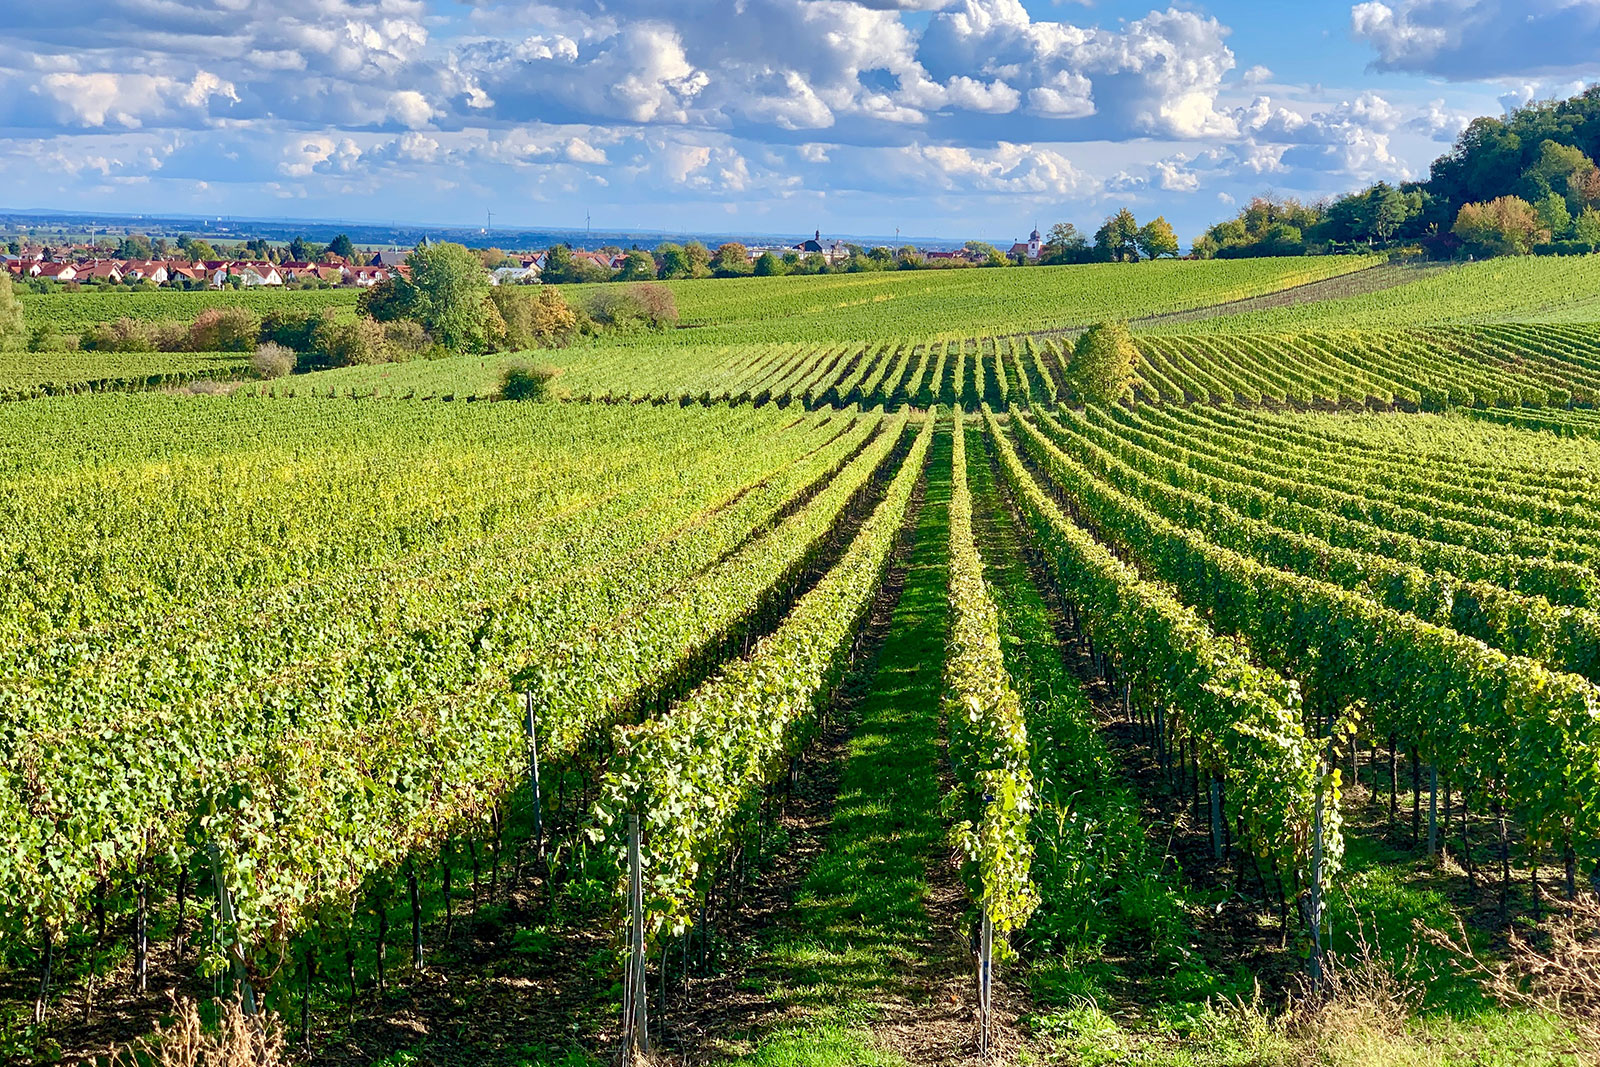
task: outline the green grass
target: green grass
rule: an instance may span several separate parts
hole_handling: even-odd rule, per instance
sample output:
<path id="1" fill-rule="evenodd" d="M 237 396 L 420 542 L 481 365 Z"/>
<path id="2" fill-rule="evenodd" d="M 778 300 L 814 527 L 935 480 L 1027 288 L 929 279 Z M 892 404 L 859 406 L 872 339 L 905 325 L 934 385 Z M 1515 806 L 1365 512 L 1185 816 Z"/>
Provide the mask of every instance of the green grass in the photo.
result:
<path id="1" fill-rule="evenodd" d="M 917 974 L 927 963 L 927 870 L 944 846 L 945 828 L 940 813 L 940 692 L 946 624 L 947 535 L 951 441 L 941 432 L 933 444 L 925 504 L 918 520 L 906 584 L 894 612 L 891 631 L 864 683 L 867 688 L 855 710 L 858 720 L 844 758 L 827 847 L 805 879 L 790 916 L 765 947 L 753 973 L 777 1005 L 802 1011 L 811 1024 L 765 1035 L 740 1063 L 775 1067 L 792 1064 L 868 1067 L 899 1062 L 876 1051 L 868 1028 L 886 1001 L 926 996 Z"/>

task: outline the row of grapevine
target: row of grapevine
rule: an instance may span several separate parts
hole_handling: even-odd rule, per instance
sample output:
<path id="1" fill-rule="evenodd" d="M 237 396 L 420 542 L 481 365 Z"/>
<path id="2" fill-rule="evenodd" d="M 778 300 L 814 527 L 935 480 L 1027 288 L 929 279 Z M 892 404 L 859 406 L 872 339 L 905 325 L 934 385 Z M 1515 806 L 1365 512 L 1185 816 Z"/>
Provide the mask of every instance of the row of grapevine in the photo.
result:
<path id="1" fill-rule="evenodd" d="M 874 344 L 722 347 L 671 349 L 643 352 L 634 349 L 592 350 L 569 368 L 561 383 L 575 395 L 590 400 L 620 402 L 651 400 L 661 402 L 802 403 L 809 408 L 856 403 L 901 407 L 960 406 L 973 411 L 983 402 L 1002 410 L 1014 404 L 1051 403 L 1064 391 L 1060 370 L 1067 360 L 1059 341 L 1028 338 L 983 338 L 963 340 Z"/>
<path id="2" fill-rule="evenodd" d="M 1240 502 L 1254 499 L 1284 501 L 1283 508 L 1304 507 L 1309 521 L 1323 518 L 1389 533 L 1393 542 L 1403 536 L 1428 545 L 1454 546 L 1492 561 L 1488 566 L 1519 575 L 1520 586 L 1565 602 L 1590 603 L 1596 554 L 1592 533 L 1581 528 L 1548 530 L 1523 517 L 1496 512 L 1490 506 L 1452 505 L 1423 492 L 1388 493 L 1353 476 L 1321 475 L 1314 481 L 1296 475 L 1292 468 L 1280 471 L 1251 467 L 1237 451 L 1221 447 L 1187 452 L 1185 465 L 1191 470 L 1231 485 L 1230 500 Z M 1117 431 L 1144 446 L 1160 450 L 1171 431 L 1155 434 L 1124 424 Z M 1261 518 L 1260 508 L 1274 505 L 1252 505 L 1240 505 Z M 1352 459 L 1346 470 L 1360 470 Z M 1432 570 L 1452 567 L 1427 566 Z"/>
<path id="3" fill-rule="evenodd" d="M 250 356 L 238 353 L 108 353 L 72 352 L 0 353 L 0 401 L 93 392 L 151 389 L 194 381 L 239 378 L 250 374 Z"/>
<path id="4" fill-rule="evenodd" d="M 887 568 L 931 442 L 934 420 L 928 417 L 882 501 L 862 525 L 843 557 L 799 602 L 775 631 L 659 718 L 614 730 L 613 752 L 593 814 L 623 869 L 628 815 L 638 815 L 642 827 L 645 906 L 650 937 L 666 930 L 681 934 L 734 836 L 740 817 L 759 788 L 780 774 L 805 737 L 818 703 L 842 675 Z"/>
<path id="5" fill-rule="evenodd" d="M 1315 577 L 1361 593 L 1387 606 L 1480 639 L 1509 653 L 1527 655 L 1556 668 L 1600 680 L 1600 613 L 1588 608 L 1558 607 L 1542 596 L 1522 594 L 1485 581 L 1464 581 L 1446 571 L 1429 572 L 1413 563 L 1396 561 L 1371 552 L 1338 547 L 1314 535 L 1241 513 L 1224 500 L 1248 496 L 1260 514 L 1271 516 L 1283 509 L 1277 498 L 1191 470 L 1173 447 L 1158 453 L 1067 411 L 1058 423 L 1045 418 L 1040 424 L 1055 443 L 1090 471 L 1180 526 L 1204 530 L 1221 546 L 1249 555 L 1269 565 Z"/>
<path id="6" fill-rule="evenodd" d="M 1437 410 L 1453 406 L 1543 406 L 1593 405 L 1600 397 L 1600 336 L 1589 329 L 1526 326 L 1518 328 L 1431 328 L 1373 331 L 1335 330 L 1287 334 L 1237 332 L 1141 337 L 1137 371 L 1143 393 L 1165 402 L 1289 406 L 1304 408 L 1351 406 Z"/>
<path id="7" fill-rule="evenodd" d="M 1579 676 L 1552 671 L 1536 661 L 1495 651 L 1478 641 L 1427 623 L 1320 580 L 1270 567 L 1211 542 L 1204 534 L 1168 521 L 1106 483 L 1062 451 L 1027 420 L 1016 421 L 1029 453 L 1084 517 L 1210 617 L 1221 631 L 1241 636 L 1268 661 L 1301 677 L 1319 716 L 1336 717 L 1364 707 L 1374 736 L 1398 735 L 1411 743 L 1428 762 L 1455 778 L 1478 803 L 1502 805 L 1518 817 L 1532 847 L 1559 845 L 1581 856 L 1594 856 L 1600 841 L 1600 691 Z"/>
<path id="8" fill-rule="evenodd" d="M 422 570 L 428 552 L 396 558 L 400 567 L 357 573 L 324 598 L 290 581 L 273 592 L 287 602 L 279 618 L 264 628 L 247 614 L 276 610 L 245 589 L 236 594 L 248 612 L 220 625 L 202 599 L 184 607 L 193 618 L 132 647 L 111 620 L 58 627 L 62 673 L 53 678 L 9 675 L 0 695 L 16 728 L 4 737 L 0 916 L 9 930 L 58 939 L 112 886 L 183 875 L 197 846 L 234 899 L 234 937 L 245 950 L 277 943 L 312 916 L 343 912 L 365 879 L 465 826 L 489 818 L 524 769 L 523 719 L 509 698 L 513 676 L 553 655 L 572 634 L 596 635 L 593 652 L 629 646 L 643 658 L 629 678 L 605 678 L 610 666 L 565 656 L 568 668 L 598 681 L 548 702 L 539 717 L 550 759 L 568 755 L 610 717 L 643 709 L 665 684 L 690 684 L 711 665 L 707 649 L 724 647 L 801 580 L 822 536 L 894 446 L 899 425 L 877 434 L 877 417 L 833 416 L 788 427 L 784 413 L 719 432 L 715 420 L 665 411 L 645 433 L 618 424 L 619 438 L 637 435 L 656 460 L 607 471 L 605 420 L 563 414 L 551 429 L 587 435 L 592 482 L 564 474 L 572 511 L 550 523 L 529 553 L 508 552 L 480 533 Z M 688 619 L 654 609 L 658 602 L 687 603 L 701 581 L 721 594 Z M 106 644 L 104 674 L 90 672 L 80 644 L 97 630 L 121 635 Z M 511 528 L 538 529 L 537 506 L 506 516 Z M 457 565 L 477 565 L 492 585 L 465 586 Z M 659 479 L 659 463 L 681 450 L 679 477 Z M 753 565 L 750 577 L 716 565 L 731 557 Z M 392 607 L 372 597 L 376 591 L 415 603 Z M 585 495 L 619 478 L 605 497 Z M 504 581 L 505 592 L 475 600 Z"/>
<path id="9" fill-rule="evenodd" d="M 983 563 L 973 537 L 971 494 L 968 487 L 965 419 L 959 412 L 955 417 L 952 485 L 949 509 L 949 632 L 944 669 L 944 712 L 950 760 L 955 772 L 956 843 L 966 862 L 970 897 L 981 905 L 997 932 L 1017 930 L 1027 919 L 1039 899 L 1028 877 L 1033 852 L 1028 827 L 1035 805 L 1028 732 L 1018 696 L 1012 687 L 1001 648 L 998 612 L 983 577 Z"/>
<path id="10" fill-rule="evenodd" d="M 1275 863 L 1294 884 L 1309 887 L 1319 798 L 1324 809 L 1322 884 L 1338 870 L 1342 849 L 1335 779 L 1321 768 L 1322 740 L 1307 728 L 1298 683 L 1252 662 L 1250 649 L 1239 640 L 1214 634 L 1203 617 L 1177 599 L 1169 588 L 1146 579 L 1068 517 L 1044 493 L 993 414 L 985 414 L 988 437 L 999 458 L 1003 482 L 1018 507 L 1064 598 L 1075 607 L 1092 639 L 1115 663 L 1129 700 L 1148 707 L 1165 732 L 1189 737 L 1205 772 L 1225 782 L 1255 853 Z M 1026 434 L 1032 428 L 1013 415 Z"/>

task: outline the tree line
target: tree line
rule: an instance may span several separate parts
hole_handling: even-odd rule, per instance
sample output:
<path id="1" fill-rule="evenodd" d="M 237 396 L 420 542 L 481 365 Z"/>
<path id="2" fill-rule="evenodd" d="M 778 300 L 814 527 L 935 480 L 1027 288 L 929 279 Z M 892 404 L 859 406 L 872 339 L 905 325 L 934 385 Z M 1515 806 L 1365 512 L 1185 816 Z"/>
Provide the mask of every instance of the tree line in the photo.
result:
<path id="1" fill-rule="evenodd" d="M 1191 246 L 1199 258 L 1296 255 L 1407 248 L 1438 258 L 1524 254 L 1584 254 L 1600 250 L 1600 112 L 1600 85 L 1568 100 L 1538 102 L 1513 110 L 1504 118 L 1480 117 L 1468 125 L 1448 152 L 1433 162 L 1428 180 L 1393 185 L 1384 181 L 1316 205 L 1269 197 L 1256 198 L 1233 218 L 1213 225 Z"/>

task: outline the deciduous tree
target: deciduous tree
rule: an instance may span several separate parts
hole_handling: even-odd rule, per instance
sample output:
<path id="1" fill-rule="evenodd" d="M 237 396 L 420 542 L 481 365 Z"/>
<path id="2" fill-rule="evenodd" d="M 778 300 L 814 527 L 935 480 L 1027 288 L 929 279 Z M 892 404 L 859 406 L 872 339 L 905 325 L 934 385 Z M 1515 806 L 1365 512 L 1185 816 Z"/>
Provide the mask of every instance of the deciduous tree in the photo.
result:
<path id="1" fill-rule="evenodd" d="M 487 343 L 484 305 L 491 286 L 476 256 L 462 245 L 442 242 L 414 250 L 408 261 L 412 268 L 412 284 L 416 292 L 413 316 L 444 346 L 459 351 L 482 351 Z"/>
<path id="2" fill-rule="evenodd" d="M 1116 402 L 1130 393 L 1138 352 L 1126 322 L 1103 322 L 1092 326 L 1079 337 L 1065 371 L 1066 381 L 1081 400 L 1088 402 Z"/>
<path id="3" fill-rule="evenodd" d="M 1165 256 L 1177 257 L 1179 250 L 1179 243 L 1173 228 L 1163 216 L 1159 216 L 1139 229 L 1137 236 L 1137 246 L 1146 257 L 1153 260 Z"/>

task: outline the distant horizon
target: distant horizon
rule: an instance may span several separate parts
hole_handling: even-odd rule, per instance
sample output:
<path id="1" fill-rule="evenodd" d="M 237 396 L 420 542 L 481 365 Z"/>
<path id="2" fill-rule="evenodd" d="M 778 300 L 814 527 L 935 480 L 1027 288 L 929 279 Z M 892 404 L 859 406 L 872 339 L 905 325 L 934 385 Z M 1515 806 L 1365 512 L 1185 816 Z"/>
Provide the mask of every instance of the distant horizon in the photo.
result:
<path id="1" fill-rule="evenodd" d="M 283 216 L 248 214 L 211 215 L 179 211 L 169 213 L 93 211 L 45 208 L 16 208 L 0 206 L 0 227 L 10 228 L 16 218 L 36 218 L 48 223 L 66 222 L 103 223 L 136 230 L 141 222 L 168 225 L 196 222 L 195 234 L 203 235 L 210 224 L 222 224 L 232 227 L 253 225 L 281 229 L 293 228 L 386 230 L 398 233 L 457 235 L 478 235 L 490 242 L 497 236 L 543 235 L 580 237 L 586 242 L 614 243 L 617 238 L 660 242 L 685 239 L 749 242 L 760 240 L 787 241 L 807 238 L 821 230 L 825 239 L 868 245 L 903 245 L 959 247 L 968 241 L 981 240 L 998 245 L 1003 241 L 1025 240 L 1034 223 L 1021 236 L 1007 238 L 829 232 L 814 224 L 808 229 L 777 231 L 687 229 L 682 230 L 648 227 L 571 227 L 497 222 L 492 232 L 480 224 L 327 217 Z M 229 235 L 224 240 L 245 239 L 249 234 Z"/>

